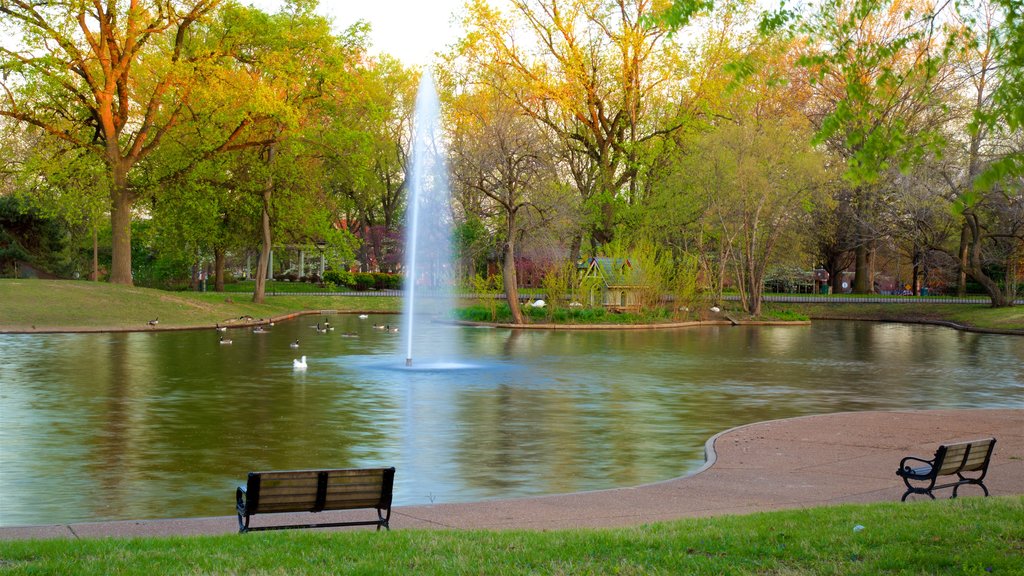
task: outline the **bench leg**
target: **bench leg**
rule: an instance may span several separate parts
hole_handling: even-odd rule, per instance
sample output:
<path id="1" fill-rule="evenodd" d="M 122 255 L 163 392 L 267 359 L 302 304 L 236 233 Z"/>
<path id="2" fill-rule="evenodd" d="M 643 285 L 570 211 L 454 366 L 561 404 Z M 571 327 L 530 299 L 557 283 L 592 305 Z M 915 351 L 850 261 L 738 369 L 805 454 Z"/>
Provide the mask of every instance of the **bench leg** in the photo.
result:
<path id="1" fill-rule="evenodd" d="M 966 484 L 972 484 L 980 486 L 982 489 L 985 497 L 989 497 L 989 492 L 986 486 L 980 481 L 975 482 L 964 482 L 960 484 L 955 485 L 953 488 L 951 499 L 957 497 L 957 492 L 959 487 Z"/>
<path id="2" fill-rule="evenodd" d="M 384 509 L 376 508 L 379 520 L 378 521 L 376 531 L 379 531 L 381 527 L 383 527 L 390 532 L 389 522 L 391 511 L 390 506 L 386 510 L 386 516 L 384 513 Z"/>

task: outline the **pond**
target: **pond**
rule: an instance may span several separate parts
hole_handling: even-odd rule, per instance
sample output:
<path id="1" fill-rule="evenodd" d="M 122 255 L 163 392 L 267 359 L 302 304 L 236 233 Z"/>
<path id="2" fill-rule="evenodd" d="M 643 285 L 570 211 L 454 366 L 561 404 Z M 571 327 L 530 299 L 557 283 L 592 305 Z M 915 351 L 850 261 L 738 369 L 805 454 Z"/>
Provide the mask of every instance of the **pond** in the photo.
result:
<path id="1" fill-rule="evenodd" d="M 402 369 L 404 354 L 399 335 L 373 326 L 399 323 L 397 316 L 330 316 L 333 331 L 319 334 L 312 326 L 327 317 L 308 316 L 273 326 L 266 335 L 240 329 L 226 332 L 233 344 L 219 345 L 216 331 L 97 334 L 0 335 L 0 526 L 119 519 L 232 515 L 234 490 L 250 470 L 396 465 L 395 505 L 479 500 L 636 485 L 683 475 L 703 465 L 703 443 L 715 433 L 744 423 L 809 414 L 859 410 L 1024 407 L 1024 338 L 966 333 L 930 326 L 816 321 L 812 326 L 712 327 L 649 331 L 519 331 L 432 325 L 432 338 L 456 343 L 467 366 L 456 369 L 431 369 L 432 359 L 417 359 L 412 370 Z M 309 368 L 296 372 L 291 361 L 306 354 Z"/>

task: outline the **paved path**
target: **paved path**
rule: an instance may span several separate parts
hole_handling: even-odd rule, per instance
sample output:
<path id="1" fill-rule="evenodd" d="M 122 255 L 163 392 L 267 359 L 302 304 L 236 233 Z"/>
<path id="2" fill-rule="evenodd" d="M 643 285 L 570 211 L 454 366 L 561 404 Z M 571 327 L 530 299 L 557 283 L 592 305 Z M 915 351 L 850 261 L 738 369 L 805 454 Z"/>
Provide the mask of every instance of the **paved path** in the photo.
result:
<path id="1" fill-rule="evenodd" d="M 994 436 L 998 439 L 986 483 L 993 495 L 1024 494 L 1024 409 L 867 412 L 821 415 L 752 424 L 726 431 L 708 441 L 708 464 L 697 474 L 648 485 L 582 493 L 470 503 L 398 507 L 393 510 L 391 528 L 492 529 L 547 529 L 624 526 L 678 518 L 723 515 L 854 502 L 899 501 L 904 486 L 895 473 L 900 458 L 909 454 L 930 458 L 938 443 Z M 230 517 L 85 523 L 66 525 L 0 528 L 0 539 L 31 538 L 221 534 L 237 531 L 236 518 Z M 961 496 L 981 494 L 976 487 L 965 487 Z M 263 525 L 268 517 L 255 516 L 253 525 Z M 225 494 L 226 508 L 233 505 L 231 494 Z M 343 517 L 348 513 L 323 513 L 320 522 L 329 514 Z"/>

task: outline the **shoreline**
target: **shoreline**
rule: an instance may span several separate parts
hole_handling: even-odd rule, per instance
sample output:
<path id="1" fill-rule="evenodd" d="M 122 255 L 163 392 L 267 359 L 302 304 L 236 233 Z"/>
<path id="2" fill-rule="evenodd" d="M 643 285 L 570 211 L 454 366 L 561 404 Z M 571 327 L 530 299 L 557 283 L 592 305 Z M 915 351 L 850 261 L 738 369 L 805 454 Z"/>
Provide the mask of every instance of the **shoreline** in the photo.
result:
<path id="1" fill-rule="evenodd" d="M 842 315 L 838 316 L 813 316 L 806 321 L 760 320 L 700 320 L 651 324 L 564 324 L 542 323 L 521 325 L 506 323 L 476 322 L 458 320 L 452 321 L 454 325 L 523 330 L 662 330 L 712 326 L 809 326 L 816 320 L 827 320 L 910 324 L 938 326 L 965 332 L 999 335 L 1024 336 L 1024 330 L 975 327 L 944 320 L 921 318 L 882 319 L 864 316 Z M 249 328 L 289 320 L 308 315 L 326 315 L 379 314 L 400 315 L 400 312 L 383 312 L 368 310 L 317 309 L 299 311 L 266 318 L 228 319 L 212 325 L 184 326 L 149 326 L 136 328 L 114 327 L 86 327 L 74 326 L 37 328 L 33 326 L 27 328 L 22 326 L 0 327 L 0 335 L 13 334 L 133 333 L 189 331 L 215 329 L 217 325 L 225 326 L 229 329 Z"/>

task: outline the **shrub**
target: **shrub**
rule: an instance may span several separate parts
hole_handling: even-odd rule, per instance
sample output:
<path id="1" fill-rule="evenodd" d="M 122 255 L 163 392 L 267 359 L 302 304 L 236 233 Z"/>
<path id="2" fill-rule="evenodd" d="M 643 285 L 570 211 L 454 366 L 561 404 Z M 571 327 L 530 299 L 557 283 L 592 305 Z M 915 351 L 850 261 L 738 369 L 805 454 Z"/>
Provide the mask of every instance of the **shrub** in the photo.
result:
<path id="1" fill-rule="evenodd" d="M 350 272 L 346 270 L 333 270 L 325 272 L 323 279 L 324 282 L 331 283 L 340 286 L 345 286 L 350 287 L 354 286 L 354 275 Z"/>
<path id="2" fill-rule="evenodd" d="M 354 276 L 354 288 L 358 291 L 367 291 L 375 286 L 375 280 L 373 274 L 369 273 L 356 273 Z"/>

